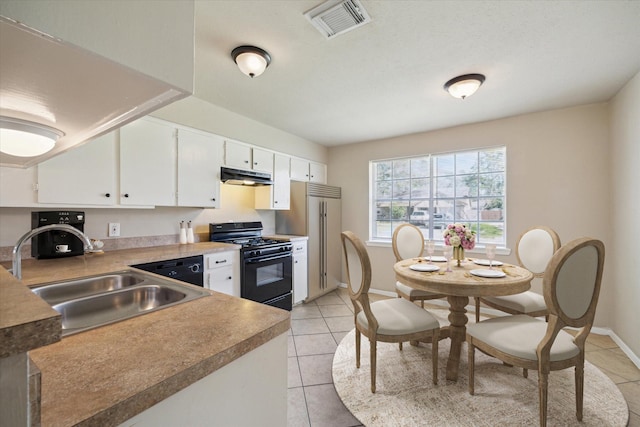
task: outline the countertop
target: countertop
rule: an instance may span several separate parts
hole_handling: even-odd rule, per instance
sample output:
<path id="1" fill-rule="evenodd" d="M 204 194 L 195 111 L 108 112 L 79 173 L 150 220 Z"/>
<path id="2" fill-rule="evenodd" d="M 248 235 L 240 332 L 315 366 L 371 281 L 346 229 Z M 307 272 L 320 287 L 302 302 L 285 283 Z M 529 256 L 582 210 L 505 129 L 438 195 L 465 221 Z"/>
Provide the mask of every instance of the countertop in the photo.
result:
<path id="1" fill-rule="evenodd" d="M 123 250 L 55 260 L 24 260 L 23 265 L 23 279 L 21 284 L 4 269 L 0 269 L 1 351 L 11 354 L 37 347 L 38 343 L 46 346 L 29 351 L 30 358 L 41 371 L 41 421 L 43 426 L 98 425 L 117 425 L 247 353 L 288 330 L 290 325 L 290 313 L 261 304 L 211 291 L 211 295 L 121 322 L 66 337 L 60 341 L 60 316 L 24 286 L 126 269 L 129 265 L 227 250 L 237 250 L 238 246 L 209 242 Z M 27 345 L 21 343 L 28 330 L 40 337 Z M 48 328 L 40 327 L 44 321 Z"/>

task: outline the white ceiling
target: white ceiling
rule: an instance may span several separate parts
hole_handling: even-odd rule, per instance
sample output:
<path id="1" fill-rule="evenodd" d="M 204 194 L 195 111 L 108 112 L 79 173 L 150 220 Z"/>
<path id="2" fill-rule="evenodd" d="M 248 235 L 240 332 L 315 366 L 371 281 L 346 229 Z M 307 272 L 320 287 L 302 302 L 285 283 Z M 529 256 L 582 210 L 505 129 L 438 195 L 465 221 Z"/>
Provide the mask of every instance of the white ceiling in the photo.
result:
<path id="1" fill-rule="evenodd" d="M 640 70 L 640 1 L 437 1 L 361 0 L 373 22 L 327 41 L 302 15 L 323 0 L 196 1 L 196 35 L 195 96 L 232 111 L 311 141 L 330 146 L 431 130 L 527 113 L 609 100 L 631 78 Z M 230 57 L 231 49 L 244 44 L 259 46 L 271 53 L 272 63 L 262 76 L 251 79 L 240 72 Z M 443 84 L 452 77 L 469 73 L 486 74 L 486 82 L 475 95 L 464 100 L 454 99 L 443 90 Z"/>

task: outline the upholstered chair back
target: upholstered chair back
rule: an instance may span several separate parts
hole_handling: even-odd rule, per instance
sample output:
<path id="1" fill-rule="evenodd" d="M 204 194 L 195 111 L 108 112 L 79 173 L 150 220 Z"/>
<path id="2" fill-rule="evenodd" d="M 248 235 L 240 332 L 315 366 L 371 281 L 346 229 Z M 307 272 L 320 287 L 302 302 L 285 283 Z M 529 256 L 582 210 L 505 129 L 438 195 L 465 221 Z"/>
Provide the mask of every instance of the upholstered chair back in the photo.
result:
<path id="1" fill-rule="evenodd" d="M 392 239 L 392 245 L 396 261 L 422 256 L 424 249 L 424 237 L 419 228 L 411 224 L 402 224 L 395 229 Z"/>
<path id="2" fill-rule="evenodd" d="M 549 228 L 542 226 L 537 226 L 526 231 L 519 237 L 516 249 L 516 256 L 520 265 L 533 273 L 535 277 L 541 277 L 544 273 L 551 258 L 560 246 L 560 239 L 556 232 Z"/>

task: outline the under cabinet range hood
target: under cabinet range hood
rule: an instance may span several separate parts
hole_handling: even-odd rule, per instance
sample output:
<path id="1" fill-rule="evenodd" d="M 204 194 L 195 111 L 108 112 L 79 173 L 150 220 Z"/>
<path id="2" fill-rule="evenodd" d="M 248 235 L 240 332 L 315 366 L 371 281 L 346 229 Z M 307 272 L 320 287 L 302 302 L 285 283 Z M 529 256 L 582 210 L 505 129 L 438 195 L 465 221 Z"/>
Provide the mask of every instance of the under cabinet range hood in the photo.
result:
<path id="1" fill-rule="evenodd" d="M 120 127 L 159 108 L 189 95 L 186 91 L 95 53 L 36 30 L 14 20 L 0 16 L 0 116 L 4 119 L 28 123 L 57 130 L 60 136 L 51 150 L 43 154 L 30 157 L 23 157 L 0 152 L 0 166 L 30 167 L 86 141 Z"/>
<path id="2" fill-rule="evenodd" d="M 264 172 L 242 170 L 223 167 L 221 169 L 221 181 L 224 183 L 234 185 L 257 186 L 268 185 L 272 185 L 271 174 Z"/>

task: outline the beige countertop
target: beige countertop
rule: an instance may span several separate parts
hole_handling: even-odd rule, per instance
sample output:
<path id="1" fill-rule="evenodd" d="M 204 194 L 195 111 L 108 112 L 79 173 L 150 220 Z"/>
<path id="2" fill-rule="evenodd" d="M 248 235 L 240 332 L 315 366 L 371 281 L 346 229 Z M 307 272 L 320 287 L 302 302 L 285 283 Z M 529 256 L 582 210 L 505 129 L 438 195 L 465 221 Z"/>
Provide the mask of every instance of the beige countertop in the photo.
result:
<path id="1" fill-rule="evenodd" d="M 37 347 L 39 343 L 46 346 L 28 352 L 31 358 L 41 371 L 41 420 L 43 426 L 96 425 L 102 426 L 119 424 L 288 330 L 290 323 L 290 312 L 214 292 L 209 296 L 117 323 L 66 337 L 60 341 L 60 316 L 24 286 L 121 270 L 129 265 L 234 249 L 238 246 L 209 242 L 194 244 L 123 250 L 55 260 L 24 260 L 23 265 L 23 285 L 4 270 L 0 269 L 1 350 L 11 354 Z M 26 331 L 36 331 L 40 338 L 27 345 L 22 344 Z M 46 330 L 39 326 L 45 321 Z"/>

